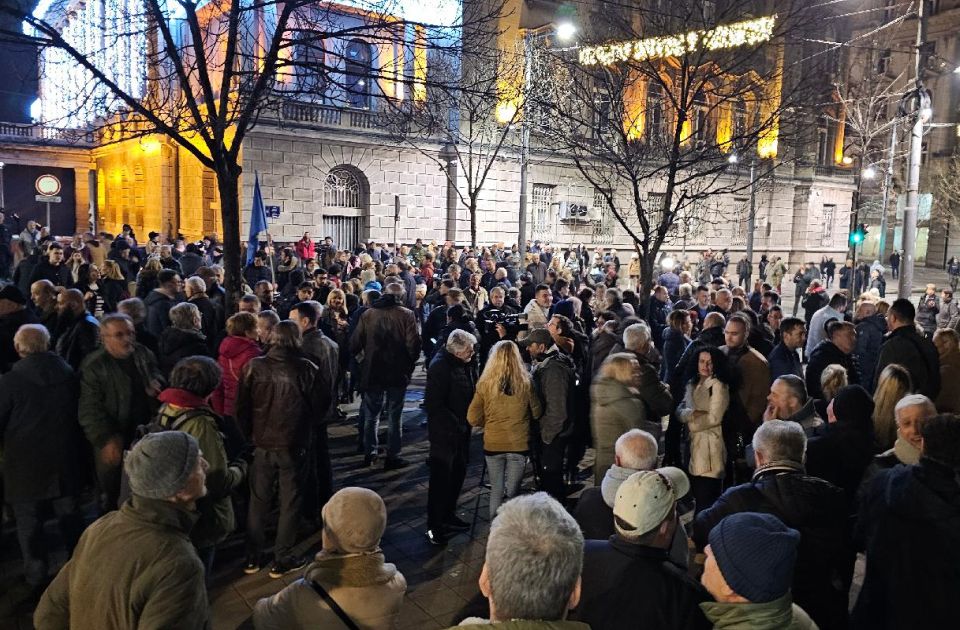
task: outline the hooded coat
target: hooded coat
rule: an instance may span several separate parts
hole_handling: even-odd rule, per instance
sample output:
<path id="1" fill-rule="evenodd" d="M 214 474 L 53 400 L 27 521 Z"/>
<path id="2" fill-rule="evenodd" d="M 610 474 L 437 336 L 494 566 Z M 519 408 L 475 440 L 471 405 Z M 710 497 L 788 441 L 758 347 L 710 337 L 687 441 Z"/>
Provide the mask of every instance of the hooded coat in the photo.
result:
<path id="1" fill-rule="evenodd" d="M 221 381 L 211 398 L 212 407 L 217 414 L 234 417 L 238 384 L 243 369 L 247 362 L 256 357 L 261 355 L 261 349 L 255 340 L 241 336 L 229 336 L 220 343 L 218 362 L 222 371 Z"/>
<path id="2" fill-rule="evenodd" d="M 879 312 L 856 323 L 857 339 L 854 355 L 857 359 L 860 376 L 860 383 L 870 394 L 874 392 L 876 385 L 876 368 L 880 353 L 880 348 L 887 330 L 886 318 Z"/>
<path id="3" fill-rule="evenodd" d="M 895 467 L 880 473 L 871 481 L 864 494 L 855 535 L 857 547 L 866 551 L 868 560 L 862 588 L 852 614 L 852 628 L 876 630 L 907 628 L 947 628 L 956 626 L 956 599 L 960 589 L 960 482 L 957 471 L 927 458 L 921 458 L 919 465 Z"/>
<path id="4" fill-rule="evenodd" d="M 399 299 L 395 295 L 385 294 L 363 313 L 351 338 L 350 350 L 360 360 L 359 391 L 383 389 L 390 387 L 407 387 L 421 348 L 421 339 L 417 332 L 416 318 L 413 312 L 401 305 Z"/>
<path id="5" fill-rule="evenodd" d="M 607 471 L 614 464 L 615 454 L 614 444 L 620 435 L 633 428 L 639 428 L 658 438 L 661 432 L 660 424 L 649 419 L 645 405 L 637 390 L 611 378 L 596 377 L 590 388 L 591 408 L 591 422 L 596 459 L 594 466 L 595 484 L 599 485 Z"/>

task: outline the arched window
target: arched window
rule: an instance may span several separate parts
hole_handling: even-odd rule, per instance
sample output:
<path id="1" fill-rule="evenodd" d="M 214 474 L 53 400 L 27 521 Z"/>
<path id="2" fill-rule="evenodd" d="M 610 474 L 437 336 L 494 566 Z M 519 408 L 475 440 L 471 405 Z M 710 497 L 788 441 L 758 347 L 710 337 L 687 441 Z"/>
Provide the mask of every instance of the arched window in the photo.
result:
<path id="1" fill-rule="evenodd" d="M 323 96 L 326 89 L 325 47 L 322 40 L 308 34 L 305 34 L 298 39 L 295 48 L 296 78 L 296 86 L 298 91 L 308 94 Z"/>
<path id="2" fill-rule="evenodd" d="M 709 104 L 702 88 L 695 93 L 692 104 L 692 109 L 690 113 L 691 122 L 693 126 L 693 136 L 696 141 L 701 143 L 706 141 L 709 135 Z"/>
<path id="3" fill-rule="evenodd" d="M 356 175 L 347 169 L 339 168 L 331 171 L 325 182 L 324 191 L 324 206 L 334 208 L 361 208 L 362 187 Z"/>
<path id="4" fill-rule="evenodd" d="M 742 143 L 750 129 L 748 110 L 745 101 L 741 98 L 735 102 L 733 110 L 733 137 L 738 143 Z"/>
<path id="5" fill-rule="evenodd" d="M 369 43 L 359 39 L 349 41 L 345 50 L 345 78 L 344 85 L 347 93 L 346 99 L 349 106 L 357 108 L 370 109 L 370 92 L 372 51 Z"/>

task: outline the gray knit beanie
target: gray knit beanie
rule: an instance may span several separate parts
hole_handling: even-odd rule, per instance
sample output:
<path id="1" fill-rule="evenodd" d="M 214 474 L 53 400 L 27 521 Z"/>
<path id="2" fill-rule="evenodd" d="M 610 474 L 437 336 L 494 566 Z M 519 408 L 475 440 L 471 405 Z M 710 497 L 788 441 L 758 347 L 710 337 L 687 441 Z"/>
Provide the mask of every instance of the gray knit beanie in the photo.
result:
<path id="1" fill-rule="evenodd" d="M 199 446 L 194 437 L 181 431 L 164 431 L 145 435 L 127 455 L 124 466 L 129 480 L 131 491 L 134 495 L 155 499 L 168 499 L 183 489 L 196 466 L 199 455 Z"/>

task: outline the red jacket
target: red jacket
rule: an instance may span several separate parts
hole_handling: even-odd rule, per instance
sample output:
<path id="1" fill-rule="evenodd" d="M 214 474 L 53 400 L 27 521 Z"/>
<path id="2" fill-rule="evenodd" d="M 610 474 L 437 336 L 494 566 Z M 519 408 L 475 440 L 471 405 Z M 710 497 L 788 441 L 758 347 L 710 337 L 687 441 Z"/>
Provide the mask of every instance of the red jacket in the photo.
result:
<path id="1" fill-rule="evenodd" d="M 304 265 L 308 259 L 316 259 L 315 249 L 315 245 L 312 240 L 307 240 L 301 239 L 296 243 L 295 248 L 296 253 Z"/>
<path id="2" fill-rule="evenodd" d="M 252 359 L 262 354 L 260 347 L 255 340 L 240 336 L 228 336 L 220 344 L 218 362 L 222 370 L 222 376 L 220 384 L 211 396 L 211 401 L 214 411 L 220 415 L 234 417 L 238 383 L 241 376 L 243 367 Z"/>

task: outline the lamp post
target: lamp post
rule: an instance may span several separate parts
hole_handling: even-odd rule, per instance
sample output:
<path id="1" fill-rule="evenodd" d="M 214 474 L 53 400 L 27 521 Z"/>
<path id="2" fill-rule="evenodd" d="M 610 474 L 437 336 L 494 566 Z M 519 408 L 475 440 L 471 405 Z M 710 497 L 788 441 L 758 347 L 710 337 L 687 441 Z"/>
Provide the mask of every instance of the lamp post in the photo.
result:
<path id="1" fill-rule="evenodd" d="M 752 286 L 752 275 L 755 235 L 756 201 L 756 156 L 752 151 L 749 168 L 749 208 L 747 218 L 746 249 L 746 255 L 751 268 L 748 280 L 748 286 Z M 739 158 L 736 153 L 732 153 L 728 159 L 728 162 L 735 165 L 739 163 Z"/>
<path id="2" fill-rule="evenodd" d="M 520 196 L 518 218 L 518 253 L 522 264 L 523 258 L 525 254 L 528 210 L 528 191 L 529 169 L 530 139 L 532 124 L 527 107 L 528 101 L 532 93 L 534 44 L 539 37 L 553 33 L 562 41 L 568 41 L 576 34 L 576 26 L 568 21 L 555 25 L 551 23 L 537 28 L 525 30 L 523 37 L 524 75 L 521 128 Z"/>

